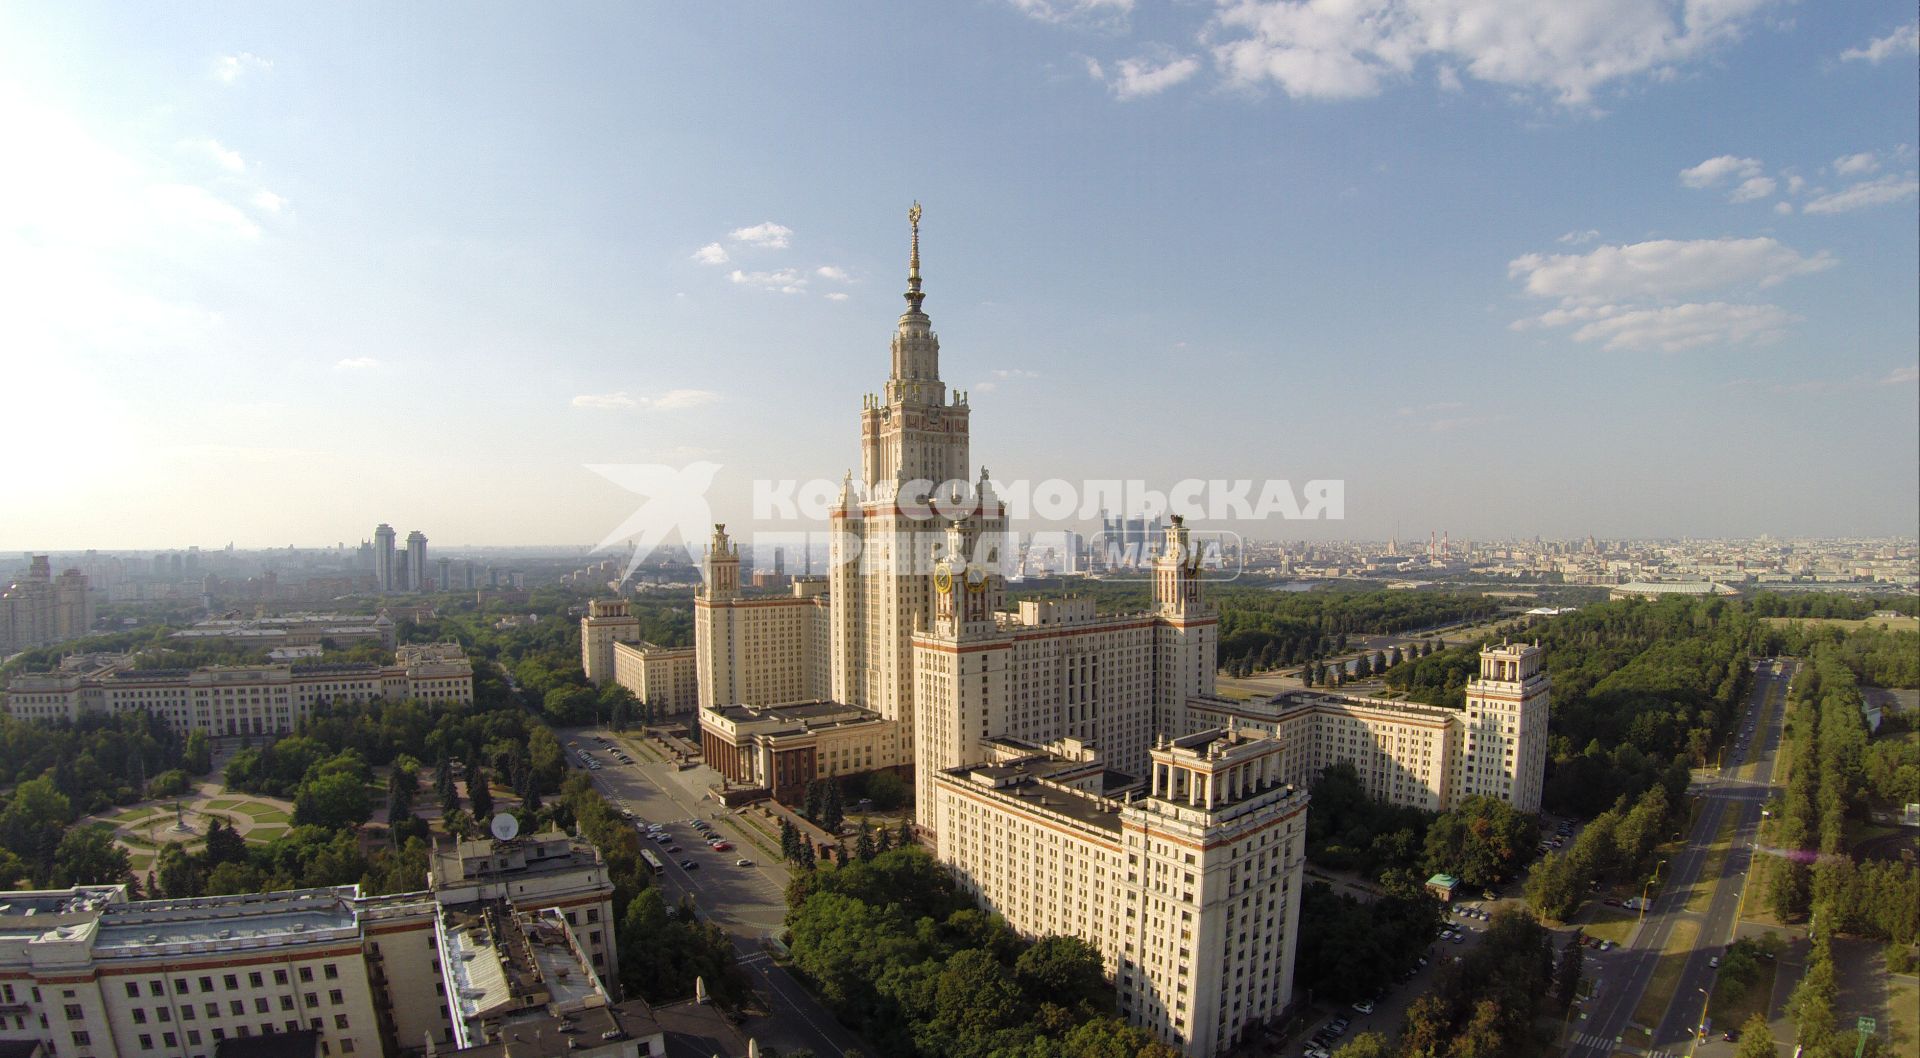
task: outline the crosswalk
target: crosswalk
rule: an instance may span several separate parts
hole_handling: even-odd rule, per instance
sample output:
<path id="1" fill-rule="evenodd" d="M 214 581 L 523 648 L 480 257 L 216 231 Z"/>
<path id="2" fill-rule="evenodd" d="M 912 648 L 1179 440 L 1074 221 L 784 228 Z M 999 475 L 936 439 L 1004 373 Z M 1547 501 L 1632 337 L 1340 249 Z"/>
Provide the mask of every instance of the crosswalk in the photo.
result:
<path id="1" fill-rule="evenodd" d="M 1571 1051 L 1592 1050 L 1597 1051 L 1602 1055 L 1612 1055 L 1616 1053 L 1635 1054 L 1644 1054 L 1644 1058 L 1682 1058 L 1684 1051 L 1671 1051 L 1663 1049 L 1643 1052 L 1637 1048 L 1628 1046 L 1609 1037 L 1588 1033 L 1575 1035 Z"/>

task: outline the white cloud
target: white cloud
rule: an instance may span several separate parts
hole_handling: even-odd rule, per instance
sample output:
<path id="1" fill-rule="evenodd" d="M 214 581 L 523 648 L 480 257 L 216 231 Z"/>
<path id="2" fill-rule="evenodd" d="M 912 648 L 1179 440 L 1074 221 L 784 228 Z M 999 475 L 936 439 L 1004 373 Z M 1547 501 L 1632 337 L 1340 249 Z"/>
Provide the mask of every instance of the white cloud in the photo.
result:
<path id="1" fill-rule="evenodd" d="M 1558 307 L 1511 323 L 1512 330 L 1572 327 L 1571 340 L 1614 350 L 1658 349 L 1669 353 L 1713 344 L 1742 345 L 1774 341 L 1801 318 L 1776 305 L 1684 300 L 1684 296 L 1701 292 L 1770 287 L 1788 278 L 1830 268 L 1838 262 L 1824 251 L 1808 257 L 1770 238 L 1677 241 L 1661 240 L 1618 246 L 1602 246 L 1582 255 L 1524 255 L 1509 263 L 1509 277 L 1522 282 L 1528 295 L 1559 300 Z"/>
<path id="2" fill-rule="evenodd" d="M 236 54 L 220 56 L 213 62 L 212 75 L 215 79 L 225 84 L 233 84 L 249 72 L 263 71 L 272 67 L 271 61 L 251 53 L 241 52 Z"/>
<path id="3" fill-rule="evenodd" d="M 598 410 L 610 410 L 636 407 L 637 401 L 624 390 L 605 394 L 588 394 L 575 396 L 571 401 L 572 407 Z"/>
<path id="4" fill-rule="evenodd" d="M 1565 245 L 1583 245 L 1599 238 L 1601 233 L 1593 228 L 1582 231 L 1570 231 L 1559 236 L 1556 241 Z"/>
<path id="5" fill-rule="evenodd" d="M 1656 348 L 1669 353 L 1714 344 L 1753 344 L 1777 340 L 1789 325 L 1801 319 L 1771 304 L 1744 305 L 1715 302 L 1652 307 L 1625 308 L 1600 314 L 1579 326 L 1571 335 L 1575 342 L 1598 342 L 1608 350 L 1631 350 Z M 1550 326 L 1573 322 L 1576 314 L 1567 313 Z"/>
<path id="6" fill-rule="evenodd" d="M 1920 20 L 1895 29 L 1884 37 L 1878 38 L 1861 47 L 1850 49 L 1842 53 L 1841 58 L 1850 61 L 1861 60 L 1876 64 L 1895 56 L 1920 54 Z"/>
<path id="7" fill-rule="evenodd" d="M 1782 215 L 1789 215 L 1795 212 L 1794 206 L 1789 202 L 1783 200 L 1774 204 L 1774 213 Z"/>
<path id="8" fill-rule="evenodd" d="M 791 294 L 804 292 L 808 280 L 795 269 L 788 268 L 771 271 L 752 271 L 732 270 L 727 277 L 735 284 L 751 286 Z"/>
<path id="9" fill-rule="evenodd" d="M 1200 71 L 1200 60 L 1190 56 L 1178 56 L 1162 61 L 1141 57 L 1120 60 L 1116 65 L 1114 74 L 1106 83 L 1116 98 L 1123 101 L 1149 97 L 1188 80 Z M 1090 66 L 1090 72 L 1097 69 L 1097 63 Z"/>
<path id="10" fill-rule="evenodd" d="M 359 356 L 361 357 L 344 358 L 337 361 L 333 367 L 337 370 L 355 371 L 372 369 L 382 366 L 382 362 L 376 358 L 369 356 Z"/>
<path id="11" fill-rule="evenodd" d="M 831 292 L 824 295 L 826 299 L 834 301 L 845 301 L 849 300 L 850 295 L 843 292 Z"/>
<path id="12" fill-rule="evenodd" d="M 253 194 L 251 201 L 255 207 L 264 211 L 277 214 L 283 210 L 286 202 L 283 197 L 264 189 L 259 189 Z"/>
<path id="13" fill-rule="evenodd" d="M 1806 182 L 1804 178 L 1798 175 L 1789 174 L 1787 177 L 1787 186 L 1789 193 L 1798 194 L 1805 188 Z"/>
<path id="14" fill-rule="evenodd" d="M 200 138 L 182 142 L 181 146 L 203 156 L 225 171 L 235 174 L 243 174 L 248 170 L 248 166 L 243 156 L 238 152 L 226 147 L 213 138 Z"/>
<path id="15" fill-rule="evenodd" d="M 729 234 L 732 239 L 758 247 L 769 249 L 783 249 L 788 247 L 790 237 L 793 233 L 791 229 L 782 225 L 769 221 L 757 225 L 736 229 Z"/>
<path id="16" fill-rule="evenodd" d="M 1832 169 L 1838 176 L 1857 176 L 1869 174 L 1877 170 L 1879 163 L 1872 152 L 1861 152 L 1836 158 L 1832 165 Z"/>
<path id="17" fill-rule="evenodd" d="M 182 226 L 199 230 L 210 235 L 228 235 L 247 240 L 257 238 L 261 232 L 257 224 L 238 208 L 206 189 L 195 185 L 171 183 L 151 186 L 145 191 L 148 203 L 158 216 L 165 217 Z"/>
<path id="18" fill-rule="evenodd" d="M 990 372 L 990 378 L 977 383 L 971 387 L 972 391 L 985 393 L 997 390 L 1002 382 L 1030 380 L 1041 378 L 1040 373 L 1024 369 L 995 369 Z"/>
<path id="19" fill-rule="evenodd" d="M 1464 86 L 1456 69 L 1450 65 L 1443 64 L 1439 67 L 1436 77 L 1437 86 L 1444 92 L 1451 93 L 1460 93 L 1464 91 Z"/>
<path id="20" fill-rule="evenodd" d="M 1053 24 L 1073 22 L 1122 23 L 1132 11 L 1134 0 L 1008 0 L 1015 9 L 1033 19 Z"/>
<path id="21" fill-rule="evenodd" d="M 673 389 L 654 397 L 632 395 L 625 390 L 602 394 L 588 394 L 576 396 L 570 402 L 573 407 L 592 410 L 621 410 L 635 408 L 664 411 L 680 410 L 709 404 L 719 399 L 719 395 L 712 391 L 696 389 Z"/>
<path id="22" fill-rule="evenodd" d="M 1715 45 L 1738 36 L 1755 14 L 1776 0 L 1558 0 L 1549 4 L 1528 0 L 1217 0 L 1219 9 L 1207 33 L 1217 65 L 1230 82 L 1253 87 L 1270 81 L 1295 97 L 1332 99 L 1374 96 L 1391 80 L 1406 80 L 1422 60 L 1433 59 L 1481 82 L 1552 94 L 1562 105 L 1587 106 L 1598 89 L 1637 76 L 1663 77 Z"/>
<path id="23" fill-rule="evenodd" d="M 1916 195 L 1920 190 L 1920 182 L 1912 172 L 1903 176 L 1890 174 L 1837 191 L 1822 194 L 1806 203 L 1802 208 L 1805 213 L 1826 214 L 1837 213 L 1893 203 Z"/>
<path id="24" fill-rule="evenodd" d="M 691 255 L 693 260 L 703 264 L 712 265 L 718 265 L 728 263 L 730 259 L 728 253 L 720 243 L 716 242 L 705 245 Z"/>
<path id="25" fill-rule="evenodd" d="M 1915 383 L 1920 380 L 1920 365 L 1914 365 L 1894 369 L 1886 376 L 1880 380 L 1881 384 L 1890 385 L 1899 385 Z"/>
<path id="26" fill-rule="evenodd" d="M 829 280 L 841 282 L 849 281 L 850 277 L 846 271 L 836 266 L 828 265 L 823 265 L 814 270 L 818 277 Z"/>
<path id="27" fill-rule="evenodd" d="M 1562 299 L 1565 304 L 1593 304 L 1643 298 L 1667 299 L 1686 292 L 1746 285 L 1770 286 L 1792 276 L 1823 270 L 1838 263 L 1824 251 L 1807 257 L 1769 237 L 1743 239 L 1659 240 L 1619 246 L 1607 245 L 1581 255 L 1525 255 L 1509 262 L 1509 277 L 1523 281 L 1528 294 Z"/>
<path id="28" fill-rule="evenodd" d="M 713 403 L 719 399 L 719 393 L 700 389 L 675 389 L 670 390 L 651 400 L 649 406 L 656 410 L 678 410 L 702 406 Z"/>
<path id="29" fill-rule="evenodd" d="M 1745 180 L 1730 193 L 1729 201 L 1736 203 L 1744 203 L 1758 201 L 1771 197 L 1775 192 L 1777 185 L 1774 179 L 1764 176 L 1755 176 Z"/>
<path id="30" fill-rule="evenodd" d="M 1683 185 L 1697 189 L 1713 187 L 1731 178 L 1745 180 L 1759 176 L 1762 171 L 1762 163 L 1755 159 L 1726 155 L 1709 159 L 1689 168 L 1681 170 L 1679 176 Z"/>

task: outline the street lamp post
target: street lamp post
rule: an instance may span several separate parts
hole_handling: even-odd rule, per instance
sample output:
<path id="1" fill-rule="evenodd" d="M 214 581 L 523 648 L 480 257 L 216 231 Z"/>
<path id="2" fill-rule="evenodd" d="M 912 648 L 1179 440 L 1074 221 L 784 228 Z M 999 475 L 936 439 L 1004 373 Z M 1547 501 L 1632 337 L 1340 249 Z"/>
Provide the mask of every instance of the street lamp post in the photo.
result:
<path id="1" fill-rule="evenodd" d="M 1692 1042 L 1688 1051 L 1689 1058 L 1695 1053 L 1699 1040 L 1706 1032 L 1708 1008 L 1710 1004 L 1710 994 L 1706 988 L 1695 989 L 1703 996 L 1703 1004 L 1700 1018 L 1695 1030 Z"/>
<path id="2" fill-rule="evenodd" d="M 1662 858 L 1658 863 L 1654 873 L 1643 887 L 1643 891 L 1639 911 L 1639 918 L 1637 924 L 1643 924 L 1648 904 L 1648 895 L 1651 886 L 1659 879 L 1660 873 L 1668 860 Z"/>

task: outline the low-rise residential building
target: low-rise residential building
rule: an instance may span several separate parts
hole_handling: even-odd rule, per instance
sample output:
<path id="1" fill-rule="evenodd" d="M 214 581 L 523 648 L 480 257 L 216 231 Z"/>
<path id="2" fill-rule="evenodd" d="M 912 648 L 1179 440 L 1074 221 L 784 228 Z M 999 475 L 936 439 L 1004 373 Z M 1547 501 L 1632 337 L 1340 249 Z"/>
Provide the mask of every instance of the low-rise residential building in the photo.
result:
<path id="1" fill-rule="evenodd" d="M 200 667 L 195 669 L 141 669 L 132 655 L 83 655 L 67 658 L 56 672 L 17 675 L 10 680 L 0 701 L 7 714 L 26 719 L 73 721 L 87 715 L 111 715 L 135 709 L 153 713 L 182 735 L 198 729 L 212 735 L 288 735 L 315 705 L 326 702 L 415 699 L 448 703 L 470 703 L 473 699 L 472 663 L 456 643 L 401 646 L 392 665 L 308 663 Z"/>
<path id="2" fill-rule="evenodd" d="M 703 759 L 733 783 L 768 789 L 776 799 L 794 805 L 804 796 L 806 785 L 818 778 L 896 768 L 907 764 L 897 723 L 865 709 L 829 701 L 811 701 L 764 707 L 732 705 L 702 710 L 700 717 Z"/>

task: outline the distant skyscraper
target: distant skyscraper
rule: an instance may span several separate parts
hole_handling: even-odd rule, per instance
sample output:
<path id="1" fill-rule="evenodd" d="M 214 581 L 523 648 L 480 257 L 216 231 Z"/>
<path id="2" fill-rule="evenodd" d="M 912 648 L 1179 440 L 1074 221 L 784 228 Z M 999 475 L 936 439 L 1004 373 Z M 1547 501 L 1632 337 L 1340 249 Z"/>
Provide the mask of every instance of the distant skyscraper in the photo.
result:
<path id="1" fill-rule="evenodd" d="M 396 591 L 395 574 L 395 532 L 389 524 L 382 523 L 374 530 L 374 574 L 376 589 L 383 594 Z"/>
<path id="2" fill-rule="evenodd" d="M 450 577 L 451 563 L 447 557 L 441 557 L 437 563 L 437 582 L 435 586 L 437 590 L 444 591 L 451 590 L 452 582 Z"/>
<path id="3" fill-rule="evenodd" d="M 407 590 L 418 592 L 424 590 L 428 570 L 426 552 L 427 539 L 421 531 L 415 530 L 410 532 L 406 542 L 410 579 L 406 585 Z"/>
<path id="4" fill-rule="evenodd" d="M 411 581 L 411 572 L 409 568 L 409 552 L 401 551 L 395 555 L 393 582 L 395 586 L 394 590 L 403 592 L 410 590 Z"/>

